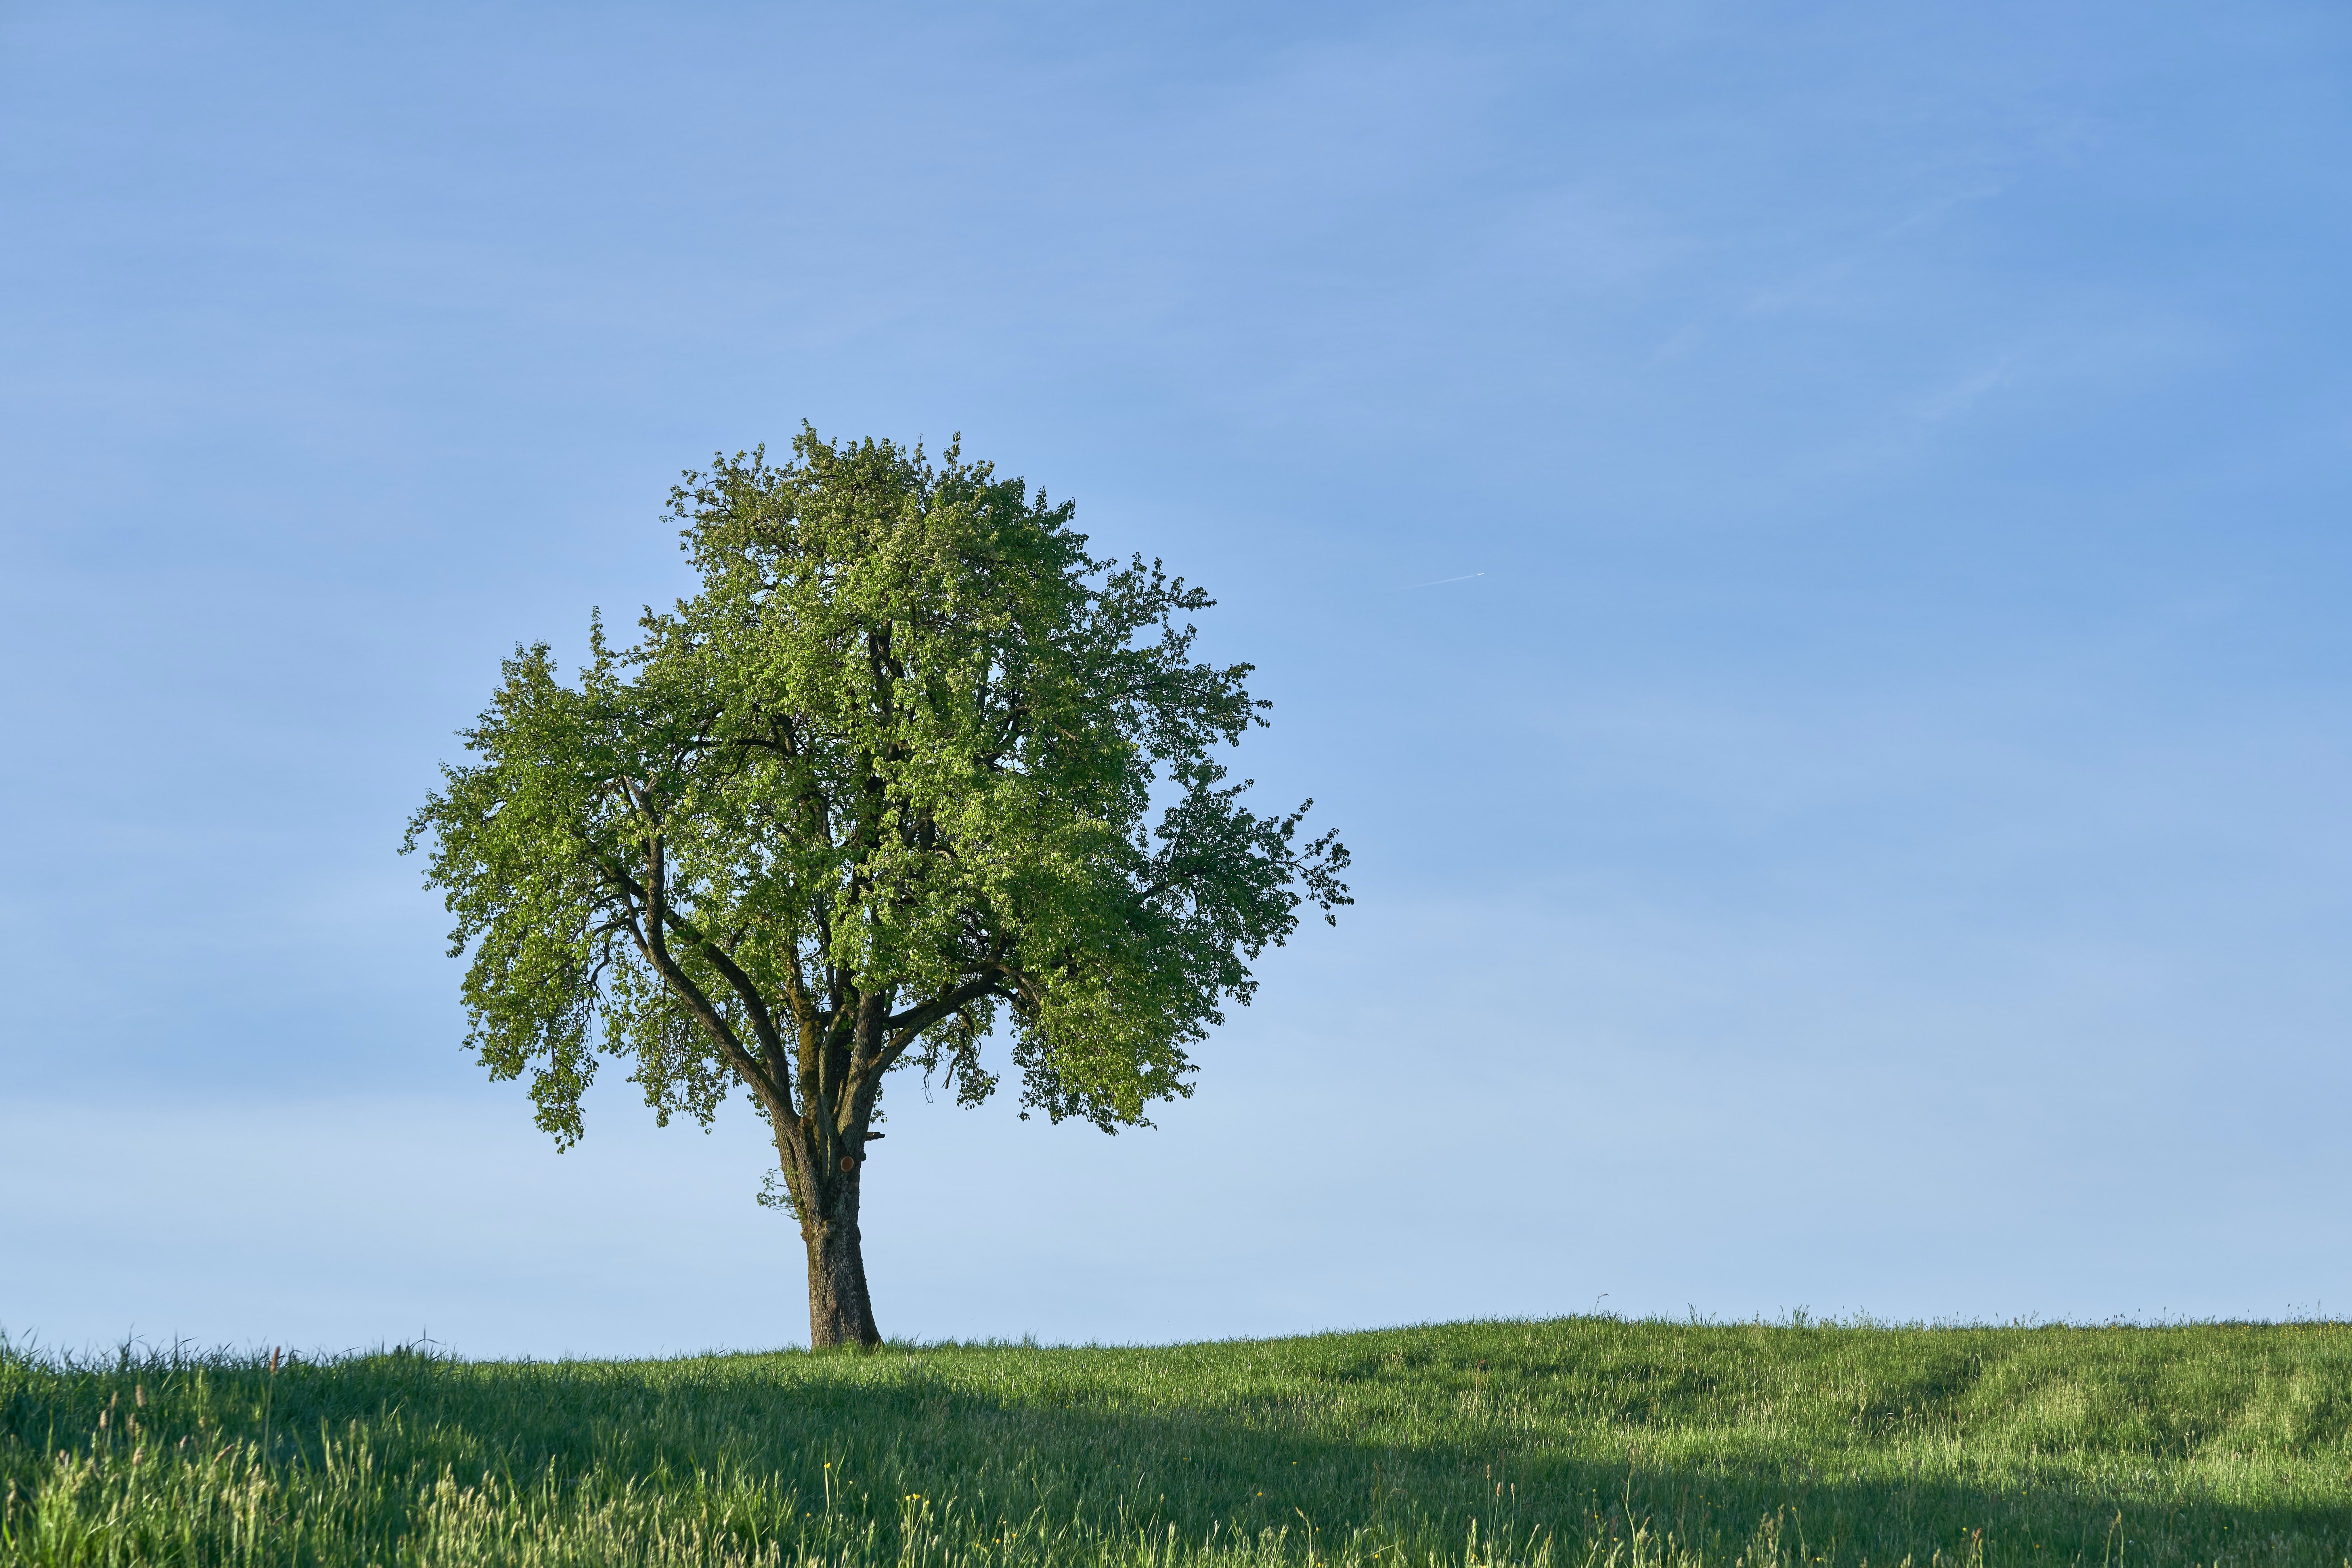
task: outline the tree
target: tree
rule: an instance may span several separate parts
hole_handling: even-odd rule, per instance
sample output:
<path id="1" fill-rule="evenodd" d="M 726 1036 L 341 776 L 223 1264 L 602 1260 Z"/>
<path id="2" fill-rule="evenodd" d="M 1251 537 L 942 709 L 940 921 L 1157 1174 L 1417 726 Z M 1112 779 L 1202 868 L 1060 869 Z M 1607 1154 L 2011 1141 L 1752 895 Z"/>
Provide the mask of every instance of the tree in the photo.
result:
<path id="1" fill-rule="evenodd" d="M 602 1057 L 625 1061 L 660 1122 L 683 1112 L 706 1123 L 739 1084 L 772 1130 L 787 1205 L 806 1243 L 812 1344 L 878 1343 L 860 1248 L 859 1188 L 887 1074 L 914 1068 L 977 1105 L 999 1084 L 982 1046 L 1005 1036 L 1026 1108 L 1116 1131 L 1191 1088 L 1188 1049 L 1255 989 L 1249 963 L 1294 932 L 1302 903 L 1335 918 L 1349 854 L 1333 836 L 1300 837 L 1308 804 L 1278 817 L 1253 814 L 1212 753 L 1265 720 L 1244 684 L 1253 666 L 1195 663 L 1188 615 L 1213 602 L 1152 563 L 1093 559 L 1062 504 L 947 447 L 938 462 L 887 441 L 831 443 L 805 426 L 781 466 L 758 450 L 688 475 L 668 499 L 701 591 L 641 620 L 641 640 L 617 651 L 592 616 L 590 662 L 566 685 L 543 643 L 519 648 L 466 743 L 477 761 L 453 767 L 410 823 L 403 853 L 430 844 L 426 882 L 446 895 L 473 1048 L 496 1079 L 529 1075 L 538 1123 L 567 1148 L 583 1135 L 581 1100 Z"/>

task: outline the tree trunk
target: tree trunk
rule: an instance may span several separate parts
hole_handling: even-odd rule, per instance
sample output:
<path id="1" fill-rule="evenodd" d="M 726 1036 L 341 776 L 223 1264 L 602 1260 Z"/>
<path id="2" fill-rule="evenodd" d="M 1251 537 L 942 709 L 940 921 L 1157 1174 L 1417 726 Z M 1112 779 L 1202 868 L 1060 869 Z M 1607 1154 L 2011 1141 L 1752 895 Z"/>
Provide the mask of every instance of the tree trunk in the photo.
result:
<path id="1" fill-rule="evenodd" d="M 815 1350 L 845 1345 L 873 1347 L 881 1344 L 868 1295 L 857 1218 L 860 1169 L 827 1173 L 816 1182 L 815 1201 L 803 1215 L 803 1233 L 807 1250 L 811 1346 Z"/>

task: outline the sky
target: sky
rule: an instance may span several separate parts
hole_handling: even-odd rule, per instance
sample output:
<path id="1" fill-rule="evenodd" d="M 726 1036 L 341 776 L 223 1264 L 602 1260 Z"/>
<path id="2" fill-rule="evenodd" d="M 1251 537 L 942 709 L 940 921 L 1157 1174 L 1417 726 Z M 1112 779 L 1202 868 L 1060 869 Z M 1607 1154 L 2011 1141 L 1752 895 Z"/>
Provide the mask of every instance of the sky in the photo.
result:
<path id="1" fill-rule="evenodd" d="M 1275 721 L 1234 761 L 1270 808 L 1309 795 L 1354 851 L 1358 906 L 1265 960 L 1260 994 L 1200 1050 L 1196 1093 L 1116 1139 L 892 1083 L 862 1224 L 879 1323 L 893 1337 L 1146 1342 L 1567 1312 L 1985 1321 L 2335 1315 L 2352 1304 L 2352 628 L 2351 11 L 2322 4 L 1042 5 L 7 4 L 0 22 L 0 1328 L 17 1344 L 440 1345 L 472 1355 L 647 1354 L 806 1342 L 799 1237 L 754 1199 L 772 1153 L 740 1100 L 710 1131 L 656 1127 L 613 1070 L 566 1154 L 467 1056 L 446 918 L 398 841 L 518 642 L 582 657 L 593 607 L 618 625 L 691 587 L 661 503 L 682 469 L 799 430 L 946 442 L 1068 499 L 1099 551 L 1153 554 L 1214 594 L 1203 651 L 1255 663 Z"/>

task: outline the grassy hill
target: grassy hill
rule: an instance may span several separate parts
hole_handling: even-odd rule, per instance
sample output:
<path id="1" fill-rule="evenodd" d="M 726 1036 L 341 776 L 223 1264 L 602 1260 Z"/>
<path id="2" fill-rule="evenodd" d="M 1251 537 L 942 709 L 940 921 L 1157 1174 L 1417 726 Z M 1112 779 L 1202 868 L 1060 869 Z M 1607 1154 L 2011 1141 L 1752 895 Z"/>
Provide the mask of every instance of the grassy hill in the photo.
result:
<path id="1" fill-rule="evenodd" d="M 871 1355 L 751 1354 L 651 1362 L 470 1363 L 398 1353 L 267 1367 L 230 1358 L 75 1367 L 0 1351 L 0 1563 L 471 1563 L 1177 1564 L 1718 1564 L 2344 1563 L 2352 1559 L 2352 1328 L 2335 1324 L 2076 1329 L 1690 1325 L 1596 1318 L 1475 1324 L 1151 1349 L 894 1346 Z"/>

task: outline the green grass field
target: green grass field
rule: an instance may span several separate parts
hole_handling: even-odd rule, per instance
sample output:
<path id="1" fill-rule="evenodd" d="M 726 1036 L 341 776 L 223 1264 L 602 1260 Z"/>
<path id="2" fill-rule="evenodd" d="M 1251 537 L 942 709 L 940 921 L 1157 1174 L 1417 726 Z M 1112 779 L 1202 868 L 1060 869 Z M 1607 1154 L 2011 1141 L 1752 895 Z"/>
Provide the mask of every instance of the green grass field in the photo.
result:
<path id="1" fill-rule="evenodd" d="M 1717 1564 L 2344 1563 L 2352 1560 L 2352 1328 L 2334 1323 L 2074 1329 L 1679 1324 L 1591 1317 L 1144 1349 L 894 1346 L 870 1355 L 750 1354 L 650 1362 L 471 1363 L 396 1352 L 318 1363 L 149 1358 L 89 1368 L 0 1352 L 0 1563 L 509 1563 L 1139 1564 Z"/>

